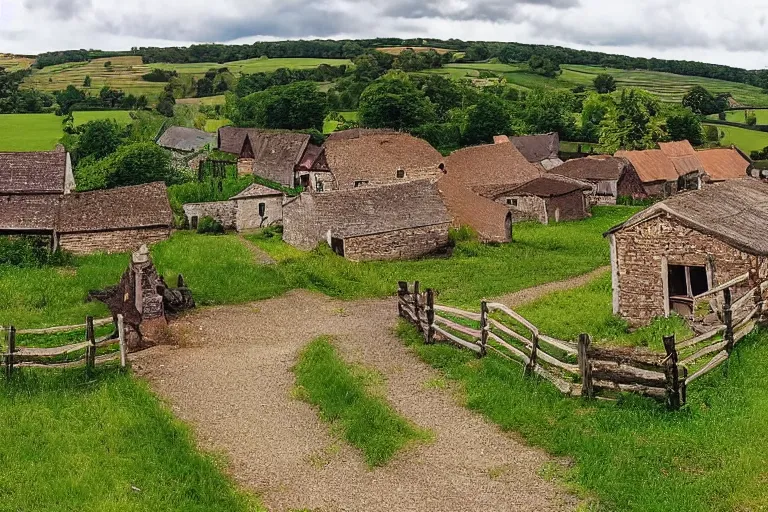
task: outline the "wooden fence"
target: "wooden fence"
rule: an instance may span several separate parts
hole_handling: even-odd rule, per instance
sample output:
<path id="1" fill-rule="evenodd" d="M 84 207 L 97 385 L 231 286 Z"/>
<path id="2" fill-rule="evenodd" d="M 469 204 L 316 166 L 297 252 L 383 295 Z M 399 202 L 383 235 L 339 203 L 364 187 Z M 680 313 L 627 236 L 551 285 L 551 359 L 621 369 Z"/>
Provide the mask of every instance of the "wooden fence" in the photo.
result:
<path id="1" fill-rule="evenodd" d="M 64 326 L 42 329 L 18 330 L 13 326 L 1 329 L 5 332 L 6 343 L 2 355 L 6 378 L 11 377 L 15 369 L 24 368 L 66 369 L 85 366 L 88 373 L 96 366 L 110 361 L 119 360 L 122 367 L 126 366 L 126 349 L 122 314 L 117 316 L 116 334 L 112 334 L 98 339 L 95 338 L 95 327 L 107 325 L 114 322 L 112 318 L 94 321 L 93 317 L 87 317 L 85 325 Z M 17 346 L 17 335 L 35 335 L 54 334 L 74 331 L 82 328 L 86 330 L 85 341 L 75 344 L 51 348 L 44 348 L 22 347 Z M 119 346 L 119 350 L 98 355 L 98 351 L 113 348 Z M 74 360 L 69 358 L 75 354 Z"/>
<path id="2" fill-rule="evenodd" d="M 537 375 L 548 380 L 565 395 L 593 398 L 612 399 L 622 392 L 636 393 L 665 401 L 670 409 L 677 409 L 686 403 L 688 385 L 727 361 L 735 345 L 752 331 L 762 310 L 762 300 L 736 321 L 733 317 L 730 286 L 712 290 L 711 294 L 723 293 L 724 325 L 678 344 L 673 336 L 664 337 L 665 354 L 643 349 L 593 345 L 589 335 L 582 333 L 576 343 L 547 336 L 521 315 L 504 305 L 482 301 L 479 313 L 436 304 L 434 290 L 428 289 L 422 294 L 418 281 L 411 286 L 405 282 L 399 282 L 398 311 L 401 317 L 417 326 L 428 345 L 440 341 L 447 341 L 472 351 L 483 358 L 490 350 L 504 358 L 522 364 L 526 375 Z"/>

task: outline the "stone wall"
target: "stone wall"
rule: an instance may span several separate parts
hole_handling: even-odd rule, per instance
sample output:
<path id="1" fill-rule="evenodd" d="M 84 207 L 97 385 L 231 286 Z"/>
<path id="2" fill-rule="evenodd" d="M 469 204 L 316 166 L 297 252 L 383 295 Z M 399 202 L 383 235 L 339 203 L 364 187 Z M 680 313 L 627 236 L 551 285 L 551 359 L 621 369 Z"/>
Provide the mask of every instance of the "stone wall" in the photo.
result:
<path id="1" fill-rule="evenodd" d="M 221 223 L 225 229 L 236 229 L 236 212 L 237 206 L 235 201 L 221 201 L 219 202 L 195 203 L 189 203 L 183 205 L 184 212 L 186 217 L 192 226 L 191 222 L 193 217 L 197 217 L 198 221 L 208 216 L 213 218 Z"/>
<path id="2" fill-rule="evenodd" d="M 254 159 L 240 158 L 237 162 L 238 176 L 245 176 L 250 175 L 254 173 L 253 166 L 255 161 Z"/>
<path id="3" fill-rule="evenodd" d="M 282 222 L 283 216 L 283 195 L 254 198 L 249 198 L 236 200 L 236 218 L 235 223 L 237 231 L 243 231 L 264 228 Z M 263 218 L 259 214 L 259 205 L 263 203 L 265 206 L 265 214 Z"/>
<path id="4" fill-rule="evenodd" d="M 116 253 L 135 251 L 143 245 L 148 245 L 168 239 L 171 231 L 169 227 L 158 227 L 154 228 L 144 228 L 95 232 L 60 234 L 58 240 L 60 248 L 78 255 L 90 254 L 99 252 Z"/>
<path id="5" fill-rule="evenodd" d="M 560 196 L 552 197 L 546 200 L 549 221 L 553 223 L 559 221 L 578 220 L 583 219 L 589 216 L 586 204 L 588 200 L 582 191 L 576 191 Z"/>
<path id="6" fill-rule="evenodd" d="M 529 220 L 535 220 L 543 224 L 547 224 L 549 220 L 547 210 L 546 201 L 538 196 L 524 195 L 522 196 L 508 196 L 499 198 L 497 202 L 508 206 L 512 212 L 516 221 Z M 517 205 L 513 206 L 508 203 L 509 199 L 517 201 Z"/>
<path id="7" fill-rule="evenodd" d="M 436 225 L 395 231 L 385 233 L 346 238 L 344 242 L 344 249 L 345 257 L 353 261 L 413 259 L 427 255 L 447 246 L 449 242 L 449 234 L 450 222 Z"/>
<path id="8" fill-rule="evenodd" d="M 665 256 L 668 265 L 702 266 L 711 268 L 713 286 L 744 274 L 751 268 L 765 267 L 765 261 L 738 250 L 710 236 L 687 228 L 672 218 L 658 217 L 615 233 L 614 282 L 618 313 L 634 325 L 644 325 L 650 323 L 654 318 L 666 315 L 664 281 L 662 273 Z"/>
<path id="9" fill-rule="evenodd" d="M 315 214 L 315 203 L 313 195 L 308 193 L 304 193 L 297 197 L 287 200 L 283 207 L 283 239 L 287 243 L 302 250 L 313 250 L 324 237 L 320 232 Z"/>

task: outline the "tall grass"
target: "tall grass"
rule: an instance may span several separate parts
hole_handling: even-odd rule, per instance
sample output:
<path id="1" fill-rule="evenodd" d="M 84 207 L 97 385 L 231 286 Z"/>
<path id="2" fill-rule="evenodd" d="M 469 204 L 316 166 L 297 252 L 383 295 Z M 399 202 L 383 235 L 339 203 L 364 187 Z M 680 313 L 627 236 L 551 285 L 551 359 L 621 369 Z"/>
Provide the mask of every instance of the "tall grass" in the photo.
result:
<path id="1" fill-rule="evenodd" d="M 11 382 L 0 385 L 0 509 L 10 511 L 103 512 L 116 511 L 243 511 L 262 510 L 255 499 L 238 492 L 233 483 L 221 473 L 219 463 L 211 457 L 196 452 L 190 432 L 148 391 L 146 385 L 113 368 L 97 368 L 94 380 L 87 381 L 82 370 L 62 372 L 19 372 Z"/>
<path id="2" fill-rule="evenodd" d="M 414 441 L 427 439 L 429 435 L 411 424 L 390 407 L 384 398 L 372 392 L 368 376 L 359 369 L 346 364 L 339 356 L 330 338 L 321 337 L 309 344 L 301 354 L 295 369 L 298 395 L 318 408 L 323 419 L 338 426 L 346 440 L 361 450 L 366 461 L 371 466 L 380 466 L 386 464 L 398 451 Z"/>
<path id="3" fill-rule="evenodd" d="M 524 378 L 521 366 L 492 355 L 478 361 L 471 353 L 445 345 L 426 346 L 414 327 L 403 323 L 398 333 L 424 361 L 439 369 L 450 379 L 460 382 L 465 392 L 467 407 L 483 414 L 506 430 L 519 432 L 532 444 L 543 447 L 553 455 L 572 459 L 576 464 L 564 473 L 560 464 L 551 466 L 570 484 L 577 488 L 590 504 L 589 509 L 639 512 L 658 511 L 698 512 L 703 511 L 762 510 L 768 509 L 768 388 L 765 384 L 764 369 L 768 363 L 768 335 L 765 331 L 751 335 L 738 345 L 726 377 L 725 370 L 716 371 L 696 382 L 689 391 L 687 406 L 680 412 L 670 413 L 653 400 L 627 395 L 617 404 L 566 398 L 546 381 Z"/>

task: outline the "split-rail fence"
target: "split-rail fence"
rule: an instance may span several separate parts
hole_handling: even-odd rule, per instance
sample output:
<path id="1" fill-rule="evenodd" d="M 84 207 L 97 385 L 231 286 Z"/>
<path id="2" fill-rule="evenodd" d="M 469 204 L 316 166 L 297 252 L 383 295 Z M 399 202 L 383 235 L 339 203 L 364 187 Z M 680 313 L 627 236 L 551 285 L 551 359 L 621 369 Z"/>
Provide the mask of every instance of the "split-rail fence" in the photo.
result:
<path id="1" fill-rule="evenodd" d="M 508 360 L 523 364 L 525 375 L 537 375 L 549 381 L 565 395 L 613 400 L 621 392 L 635 393 L 665 401 L 669 409 L 678 409 L 685 404 L 689 385 L 727 361 L 736 344 L 751 332 L 764 311 L 764 303 L 761 298 L 768 285 L 762 284 L 732 302 L 732 289 L 745 283 L 746 277 L 720 286 L 696 298 L 698 302 L 716 297 L 721 306 L 723 322 L 700 335 L 678 343 L 674 335 L 663 337 L 665 353 L 654 352 L 649 349 L 595 345 L 588 334 L 580 335 L 577 343 L 548 336 L 521 315 L 503 304 L 481 301 L 479 314 L 435 303 L 435 293 L 431 288 L 422 293 L 419 282 L 412 284 L 400 281 L 398 293 L 398 310 L 400 317 L 415 325 L 424 336 L 425 343 L 432 344 L 438 341 L 449 342 L 472 351 L 482 358 L 492 352 Z"/>
<path id="2" fill-rule="evenodd" d="M 3 363 L 6 377 L 10 378 L 16 369 L 23 368 L 65 369 L 85 366 L 88 373 L 98 365 L 119 359 L 121 367 L 126 367 L 126 349 L 122 314 L 118 315 L 115 327 L 115 333 L 96 339 L 95 328 L 113 323 L 113 319 L 94 320 L 93 317 L 87 317 L 85 325 L 64 326 L 41 329 L 18 330 L 13 326 L 0 329 L 5 332 L 5 345 L 2 352 Z M 17 335 L 40 335 L 55 334 L 76 331 L 84 328 L 86 332 L 84 341 L 80 343 L 50 348 L 20 347 L 17 343 Z M 98 351 L 107 352 L 98 356 Z"/>

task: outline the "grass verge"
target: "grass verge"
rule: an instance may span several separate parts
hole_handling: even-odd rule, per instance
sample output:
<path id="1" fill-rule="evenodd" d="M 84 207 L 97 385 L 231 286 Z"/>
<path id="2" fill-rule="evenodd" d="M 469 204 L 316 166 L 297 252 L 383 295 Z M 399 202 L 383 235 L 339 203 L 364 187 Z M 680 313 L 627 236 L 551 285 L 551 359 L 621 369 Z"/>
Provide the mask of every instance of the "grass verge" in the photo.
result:
<path id="1" fill-rule="evenodd" d="M 378 395 L 372 388 L 370 374 L 347 364 L 340 358 L 330 338 L 322 337 L 310 343 L 302 353 L 294 369 L 297 385 L 297 396 L 318 407 L 323 419 L 337 426 L 346 440 L 361 450 L 368 466 L 383 466 L 400 450 L 413 442 L 428 439 L 430 434 L 413 425 L 391 408 L 383 397 Z"/>
<path id="2" fill-rule="evenodd" d="M 188 429 L 165 409 L 144 384 L 135 380 L 128 374 L 108 366 L 97 369 L 94 380 L 86 380 L 83 370 L 39 372 L 18 372 L 12 382 L 0 382 L 0 467 L 0 509 L 18 511 L 98 511 L 102 512 L 167 511 L 262 511 L 255 497 L 242 494 L 221 471 L 221 465 L 215 458 L 197 452 Z"/>

